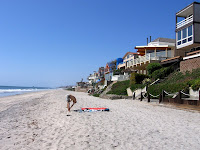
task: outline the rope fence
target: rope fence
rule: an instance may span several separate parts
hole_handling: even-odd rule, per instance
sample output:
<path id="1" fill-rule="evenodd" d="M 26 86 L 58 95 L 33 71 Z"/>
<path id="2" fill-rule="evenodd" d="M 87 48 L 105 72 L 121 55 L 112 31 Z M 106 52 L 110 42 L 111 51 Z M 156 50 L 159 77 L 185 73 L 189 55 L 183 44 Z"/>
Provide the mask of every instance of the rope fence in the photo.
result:
<path id="1" fill-rule="evenodd" d="M 178 92 L 174 93 L 168 93 L 167 91 L 163 90 L 164 93 L 170 96 L 174 96 L 178 94 Z"/>
<path id="2" fill-rule="evenodd" d="M 157 95 L 155 96 L 149 93 L 149 95 L 155 98 L 159 97 L 161 95 Z"/>
<path id="3" fill-rule="evenodd" d="M 199 96 L 195 96 L 190 94 L 188 94 L 184 92 L 182 91 L 184 90 L 174 93 L 170 93 L 164 90 L 162 90 L 162 93 L 157 95 L 154 95 L 150 93 L 146 92 L 141 92 L 140 95 L 140 101 L 144 100 L 143 99 L 143 98 L 147 98 L 148 102 L 150 102 L 150 98 L 152 97 L 153 98 L 157 98 L 159 99 L 159 103 L 165 100 L 166 101 L 166 102 L 178 103 L 183 104 L 184 102 L 184 100 L 191 101 L 193 104 L 193 100 L 194 101 L 200 101 L 200 90 L 199 92 Z M 169 97 L 167 101 L 166 100 L 167 99 L 163 99 L 167 96 L 168 96 L 172 97 L 170 101 L 170 99 Z M 184 96 L 190 97 L 188 98 L 184 98 Z M 191 102 L 186 102 L 189 103 Z M 200 102 L 196 102 L 198 103 Z"/>

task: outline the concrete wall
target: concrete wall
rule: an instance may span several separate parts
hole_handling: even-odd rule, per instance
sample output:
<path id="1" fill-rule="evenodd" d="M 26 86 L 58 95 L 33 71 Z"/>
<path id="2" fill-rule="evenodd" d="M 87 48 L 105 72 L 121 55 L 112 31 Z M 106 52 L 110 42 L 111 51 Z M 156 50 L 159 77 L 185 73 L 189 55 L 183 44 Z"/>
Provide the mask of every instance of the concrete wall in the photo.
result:
<path id="1" fill-rule="evenodd" d="M 75 92 L 86 92 L 90 89 L 94 87 L 90 86 L 86 88 L 81 88 L 80 86 L 76 86 L 78 87 L 75 87 Z"/>
<path id="2" fill-rule="evenodd" d="M 175 52 L 175 58 L 176 56 L 180 56 L 184 57 L 185 55 L 185 53 L 190 51 L 190 49 L 185 49 L 187 50 L 183 49 L 177 49 Z"/>
<path id="3" fill-rule="evenodd" d="M 200 68 L 200 57 L 195 57 L 197 58 L 193 58 L 185 60 L 180 62 L 180 71 L 183 72 L 190 71 L 190 72 L 194 69 Z"/>
<path id="4" fill-rule="evenodd" d="M 193 31 L 194 35 L 193 38 L 194 36 L 194 44 L 196 42 L 200 42 L 200 24 L 195 23 L 193 28 L 194 32 Z"/>
<path id="5" fill-rule="evenodd" d="M 200 22 L 200 4 L 195 4 L 194 7 L 194 21 L 196 22 Z"/>

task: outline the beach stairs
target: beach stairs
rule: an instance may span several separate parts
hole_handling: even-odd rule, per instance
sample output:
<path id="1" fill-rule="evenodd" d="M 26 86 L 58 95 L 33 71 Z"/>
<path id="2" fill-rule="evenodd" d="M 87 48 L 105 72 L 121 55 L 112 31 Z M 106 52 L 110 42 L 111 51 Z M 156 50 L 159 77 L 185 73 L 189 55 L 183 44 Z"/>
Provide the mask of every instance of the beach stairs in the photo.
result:
<path id="1" fill-rule="evenodd" d="M 110 100 L 119 99 L 131 99 L 132 97 L 132 93 L 131 96 L 119 95 L 111 94 L 107 94 L 107 92 L 111 90 L 113 84 L 114 84 L 118 81 L 116 81 L 112 82 L 109 86 L 108 85 L 105 91 L 101 93 L 99 97 L 106 99 L 112 99 Z"/>
<path id="2" fill-rule="evenodd" d="M 133 91 L 133 93 L 135 92 L 135 98 L 136 100 L 140 100 L 141 99 L 141 92 L 146 93 L 147 92 L 147 89 L 146 86 L 143 89 L 136 89 L 135 91 Z M 133 95 L 133 94 L 132 94 Z"/>
<path id="3" fill-rule="evenodd" d="M 149 86 L 151 86 L 155 84 L 162 82 L 160 81 L 162 80 L 158 79 L 157 80 L 150 84 Z"/>
<path id="4" fill-rule="evenodd" d="M 103 98 L 106 94 L 108 92 L 111 90 L 113 84 L 114 84 L 118 81 L 115 81 L 113 82 L 109 85 L 107 87 L 105 90 L 106 91 L 104 91 L 100 94 L 100 98 L 101 96 Z"/>
<path id="5" fill-rule="evenodd" d="M 131 87 L 127 88 L 127 92 L 128 96 L 133 96 L 133 93 L 131 89 L 129 88 Z"/>

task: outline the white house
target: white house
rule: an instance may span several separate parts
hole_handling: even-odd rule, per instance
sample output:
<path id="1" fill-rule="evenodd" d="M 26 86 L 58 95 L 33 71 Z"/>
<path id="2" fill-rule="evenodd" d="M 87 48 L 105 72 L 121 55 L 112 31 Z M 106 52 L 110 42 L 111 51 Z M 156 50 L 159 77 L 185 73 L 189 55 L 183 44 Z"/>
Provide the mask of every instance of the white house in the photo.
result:
<path id="1" fill-rule="evenodd" d="M 176 56 L 180 56 L 184 57 L 186 54 L 186 52 L 193 51 L 194 48 L 200 47 L 200 3 L 196 2 L 193 2 L 193 3 L 184 8 L 178 12 L 176 14 Z"/>

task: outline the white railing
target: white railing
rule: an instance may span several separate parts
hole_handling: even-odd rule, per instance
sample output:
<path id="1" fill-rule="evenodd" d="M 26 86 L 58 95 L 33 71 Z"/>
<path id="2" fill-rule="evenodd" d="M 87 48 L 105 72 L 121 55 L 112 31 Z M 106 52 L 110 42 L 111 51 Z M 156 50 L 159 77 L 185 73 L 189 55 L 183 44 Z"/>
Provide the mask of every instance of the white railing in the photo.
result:
<path id="1" fill-rule="evenodd" d="M 128 75 L 113 75 L 111 81 L 120 81 L 129 80 L 130 76 Z"/>
<path id="2" fill-rule="evenodd" d="M 193 21 L 193 15 L 189 16 L 191 17 L 188 17 L 185 19 L 181 21 L 176 24 L 176 29 L 177 29 Z"/>
<path id="3" fill-rule="evenodd" d="M 125 67 L 125 63 L 120 63 L 119 65 L 118 63 L 118 68 Z"/>
<path id="4" fill-rule="evenodd" d="M 152 56 L 152 55 L 153 54 L 149 53 L 143 56 L 139 56 L 138 58 L 134 59 L 133 63 L 134 61 L 134 65 L 141 65 L 143 62 L 144 64 L 152 60 L 162 60 L 167 58 L 165 57 Z"/>

